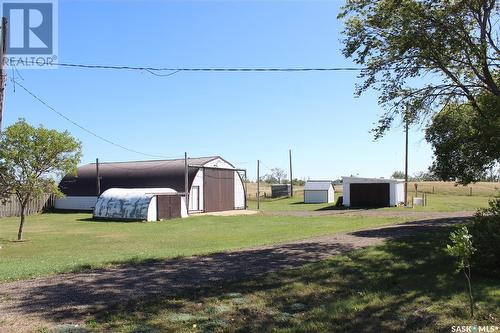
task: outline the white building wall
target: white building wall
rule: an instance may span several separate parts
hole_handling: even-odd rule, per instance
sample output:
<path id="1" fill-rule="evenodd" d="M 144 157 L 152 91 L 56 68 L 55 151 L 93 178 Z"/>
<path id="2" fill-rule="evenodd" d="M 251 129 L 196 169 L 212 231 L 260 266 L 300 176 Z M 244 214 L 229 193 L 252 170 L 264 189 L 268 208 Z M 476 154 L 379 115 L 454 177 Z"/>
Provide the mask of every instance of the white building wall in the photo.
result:
<path id="1" fill-rule="evenodd" d="M 185 196 L 181 196 L 181 217 L 183 218 L 188 217 L 188 212 L 186 208 L 186 198 Z"/>
<path id="2" fill-rule="evenodd" d="M 55 209 L 64 210 L 72 210 L 93 211 L 97 201 L 97 196 L 66 196 L 61 198 L 56 198 L 55 203 Z"/>
<path id="3" fill-rule="evenodd" d="M 330 186 L 329 190 L 328 191 L 328 203 L 334 202 L 335 201 L 334 194 L 334 190 L 333 186 Z"/>
<path id="4" fill-rule="evenodd" d="M 203 211 L 204 209 L 204 184 L 203 169 L 199 169 L 199 170 L 195 176 L 192 186 L 190 192 L 190 196 L 193 192 L 192 187 L 197 186 L 199 186 L 199 210 L 197 211 Z M 193 212 L 198 212 L 193 210 L 192 204 L 190 202 L 190 205 L 189 210 Z"/>
<path id="5" fill-rule="evenodd" d="M 343 205 L 347 207 L 351 206 L 350 205 L 350 182 L 345 180 L 343 180 Z"/>
<path id="6" fill-rule="evenodd" d="M 157 221 L 157 196 L 153 196 L 148 207 L 147 214 L 147 221 Z"/>
<path id="7" fill-rule="evenodd" d="M 304 202 L 307 203 L 324 203 L 328 202 L 328 191 L 316 190 L 305 190 L 304 193 Z"/>
<path id="8" fill-rule="evenodd" d="M 396 194 L 395 196 L 396 200 L 395 205 L 397 205 L 400 203 L 404 203 L 405 200 L 404 195 L 404 183 L 398 183 L 395 185 L 396 189 Z"/>

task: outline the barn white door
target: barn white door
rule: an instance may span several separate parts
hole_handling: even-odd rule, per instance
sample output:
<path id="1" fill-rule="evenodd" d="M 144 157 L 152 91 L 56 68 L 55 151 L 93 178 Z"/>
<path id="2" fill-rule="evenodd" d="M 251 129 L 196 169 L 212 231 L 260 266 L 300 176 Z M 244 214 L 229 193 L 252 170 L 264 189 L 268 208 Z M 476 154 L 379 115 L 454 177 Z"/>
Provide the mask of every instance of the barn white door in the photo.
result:
<path id="1" fill-rule="evenodd" d="M 191 189 L 189 201 L 190 201 L 189 207 L 190 205 L 190 210 L 196 211 L 200 210 L 199 207 L 199 197 L 200 187 L 198 186 L 193 186 Z"/>

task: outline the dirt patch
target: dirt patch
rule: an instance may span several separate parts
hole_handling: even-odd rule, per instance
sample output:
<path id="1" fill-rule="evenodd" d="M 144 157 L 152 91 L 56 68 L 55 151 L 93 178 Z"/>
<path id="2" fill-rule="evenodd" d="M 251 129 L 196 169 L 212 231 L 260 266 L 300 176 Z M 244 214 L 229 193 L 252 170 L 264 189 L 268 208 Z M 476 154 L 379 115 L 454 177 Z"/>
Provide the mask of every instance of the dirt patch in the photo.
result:
<path id="1" fill-rule="evenodd" d="M 358 248 L 379 244 L 385 240 L 404 236 L 442 226 L 466 221 L 468 217 L 459 216 L 423 220 L 335 235 L 318 237 L 286 243 L 201 256 L 167 260 L 150 261 L 146 263 L 77 273 L 56 275 L 50 277 L 0 284 L 0 332 L 21 332 L 33 331 L 42 326 L 49 327 L 57 325 L 82 323 L 86 318 L 114 304 L 132 299 L 161 295 L 170 296 L 189 289 L 207 286 L 221 285 L 229 281 L 255 278 L 267 273 L 297 267 Z"/>

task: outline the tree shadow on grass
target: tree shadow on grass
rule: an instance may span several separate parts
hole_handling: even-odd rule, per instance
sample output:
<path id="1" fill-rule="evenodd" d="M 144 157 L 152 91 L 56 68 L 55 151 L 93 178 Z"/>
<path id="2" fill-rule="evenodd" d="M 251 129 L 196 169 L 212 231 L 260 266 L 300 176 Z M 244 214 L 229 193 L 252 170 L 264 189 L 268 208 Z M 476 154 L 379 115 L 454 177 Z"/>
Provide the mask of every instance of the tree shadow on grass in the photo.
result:
<path id="1" fill-rule="evenodd" d="M 89 217 L 87 218 L 80 218 L 75 220 L 78 221 L 84 222 L 99 223 L 154 223 L 157 221 L 152 222 L 148 222 L 143 220 L 130 220 L 126 219 L 122 220 L 115 220 L 111 219 L 97 218 Z"/>
<path id="2" fill-rule="evenodd" d="M 49 281 L 42 285 L 23 288 L 22 284 L 12 284 L 11 293 L 21 296 L 6 309 L 19 315 L 36 314 L 59 321 L 88 319 L 99 328 L 113 331 L 123 325 L 160 331 L 171 331 L 196 325 L 203 331 L 265 332 L 282 329 L 294 331 L 391 332 L 411 330 L 434 326 L 436 315 L 418 306 L 423 302 L 438 303 L 463 290 L 463 282 L 451 275 L 454 269 L 452 260 L 444 254 L 444 245 L 451 227 L 442 223 L 447 221 L 427 221 L 428 228 L 418 231 L 431 231 L 392 240 L 376 248 L 352 251 L 353 246 L 331 243 L 305 242 L 246 251 L 233 252 L 173 260 L 157 260 L 109 270 L 98 270 Z M 390 234 L 399 237 L 410 235 L 407 223 L 402 225 L 351 233 L 357 237 L 378 238 Z M 476 294 L 481 297 L 481 281 L 476 280 Z M 348 253 L 328 260 L 322 260 L 337 253 Z"/>
<path id="3" fill-rule="evenodd" d="M 338 206 L 335 204 L 333 205 L 324 207 L 316 209 L 315 211 L 322 211 L 339 210 L 339 211 L 346 210 L 353 210 L 348 207 L 344 206 Z M 355 209 L 358 210 L 362 210 L 360 209 Z"/>
<path id="4" fill-rule="evenodd" d="M 360 250 L 299 268 L 270 274 L 257 279 L 223 284 L 216 283 L 212 288 L 195 288 L 186 290 L 172 298 L 158 297 L 153 300 L 126 303 L 95 316 L 96 322 L 109 328 L 126 322 L 155 327 L 158 331 L 179 329 L 183 325 L 195 324 L 203 331 L 268 332 L 282 329 L 287 332 L 371 332 L 450 331 L 449 326 L 441 327 L 437 324 L 440 315 L 457 317 L 466 323 L 468 319 L 465 302 L 462 307 L 442 309 L 437 313 L 428 309 L 434 305 L 443 303 L 455 295 L 464 293 L 464 286 L 460 276 L 454 276 L 454 262 L 445 254 L 444 244 L 452 227 L 447 226 L 412 236 L 395 239 L 375 248 Z M 494 280 L 476 276 L 475 292 L 478 299 L 485 299 L 485 289 L 496 285 Z M 166 313 L 189 313 L 182 325 L 172 320 L 157 320 Z M 217 304 L 229 304 L 230 310 L 225 313 L 210 313 L 209 309 Z M 229 295 L 240 295 L 237 299 L 250 298 L 246 303 L 239 301 L 236 306 Z M 255 306 L 251 298 L 258 295 L 262 304 Z M 483 312 L 475 319 L 491 320 Z M 365 232 L 362 237 L 370 237 Z M 374 231 L 375 236 L 381 235 Z"/>
<path id="5" fill-rule="evenodd" d="M 351 250 L 351 246 L 339 244 L 321 244 L 310 242 L 305 242 L 298 244 L 285 244 L 281 246 L 236 252 L 218 253 L 205 256 L 165 260 L 132 261 L 130 265 L 123 265 L 113 268 L 88 271 L 75 274 L 63 274 L 54 279 L 40 279 L 40 283 L 26 285 L 22 281 L 0 285 L 0 294 L 8 294 L 13 300 L 3 308 L 6 312 L 20 316 L 33 314 L 57 321 L 70 321 L 79 320 L 89 313 L 96 313 L 113 304 L 131 299 L 168 295 L 172 296 L 200 286 L 210 288 L 215 285 L 220 286 L 230 281 L 252 278 L 270 272 L 301 266 L 312 261 L 317 261 L 334 254 Z M 84 265 L 80 268 L 83 270 L 90 267 Z"/>

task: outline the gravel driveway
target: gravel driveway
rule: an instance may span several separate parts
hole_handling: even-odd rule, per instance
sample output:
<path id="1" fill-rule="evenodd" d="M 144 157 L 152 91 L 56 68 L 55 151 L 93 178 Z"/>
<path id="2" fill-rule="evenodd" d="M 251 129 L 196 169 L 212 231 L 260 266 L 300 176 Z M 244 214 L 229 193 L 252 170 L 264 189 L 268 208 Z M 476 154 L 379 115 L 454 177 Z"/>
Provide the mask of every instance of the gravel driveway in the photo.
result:
<path id="1" fill-rule="evenodd" d="M 0 332 L 11 332 L 32 331 L 42 326 L 46 327 L 64 323 L 78 323 L 84 321 L 87 316 L 117 302 L 154 295 L 172 295 L 189 288 L 219 284 L 230 281 L 253 278 L 266 273 L 296 267 L 354 249 L 378 244 L 388 239 L 400 237 L 425 230 L 464 221 L 472 215 L 469 211 L 459 213 L 426 213 L 424 220 L 417 218 L 412 222 L 348 233 L 319 237 L 286 243 L 207 255 L 149 262 L 142 264 L 96 270 L 79 273 L 61 274 L 49 277 L 0 284 Z"/>

